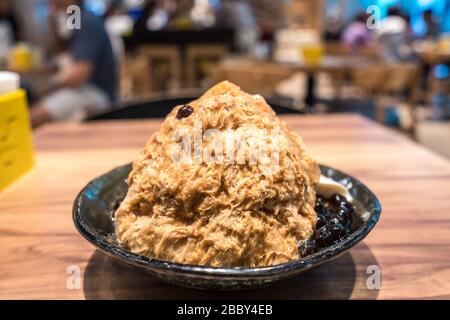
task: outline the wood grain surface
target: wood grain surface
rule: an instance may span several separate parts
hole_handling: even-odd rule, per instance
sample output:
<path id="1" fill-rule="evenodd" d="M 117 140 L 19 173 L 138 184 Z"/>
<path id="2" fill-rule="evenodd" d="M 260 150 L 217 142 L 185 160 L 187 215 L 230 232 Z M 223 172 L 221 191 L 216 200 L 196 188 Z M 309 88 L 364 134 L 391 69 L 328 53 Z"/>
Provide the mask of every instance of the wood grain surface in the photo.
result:
<path id="1" fill-rule="evenodd" d="M 267 289 L 232 294 L 191 290 L 165 284 L 141 272 L 115 262 L 97 251 L 77 233 L 71 219 L 72 202 L 77 194 L 90 180 L 114 167 L 132 161 L 151 133 L 158 129 L 161 121 L 113 121 L 84 124 L 54 124 L 43 127 L 34 135 L 37 152 L 36 168 L 0 194 L 0 298 L 50 299 L 143 298 L 159 299 L 182 298 L 328 298 L 385 299 L 408 298 L 450 298 L 450 162 L 417 145 L 396 133 L 355 115 L 328 115 L 323 116 L 284 116 L 284 120 L 303 137 L 311 154 L 320 162 L 347 172 L 367 184 L 380 198 L 383 208 L 381 221 L 365 240 L 336 261 Z M 367 268 L 372 265 L 378 265 L 382 273 L 381 289 L 368 289 L 366 283 L 368 277 Z M 80 269 L 80 286 L 73 288 L 66 283 L 72 279 L 68 271 Z"/>

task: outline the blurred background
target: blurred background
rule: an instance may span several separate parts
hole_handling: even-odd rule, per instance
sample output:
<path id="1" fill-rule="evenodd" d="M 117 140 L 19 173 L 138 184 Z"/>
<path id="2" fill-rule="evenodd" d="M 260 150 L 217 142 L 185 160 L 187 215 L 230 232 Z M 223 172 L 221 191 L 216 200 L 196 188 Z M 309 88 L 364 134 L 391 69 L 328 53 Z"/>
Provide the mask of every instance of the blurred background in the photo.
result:
<path id="1" fill-rule="evenodd" d="M 99 121 L 109 119 L 131 119 L 164 117 L 174 105 L 187 102 L 218 81 L 230 80 L 249 92 L 263 94 L 278 113 L 328 113 L 349 112 L 358 113 L 392 128 L 450 159 L 450 0 L 205 0 L 87 0 L 83 1 L 19 0 L 0 0 L 0 69 L 18 72 L 21 77 L 21 85 L 27 92 L 32 123 L 35 128 L 53 121 Z"/>

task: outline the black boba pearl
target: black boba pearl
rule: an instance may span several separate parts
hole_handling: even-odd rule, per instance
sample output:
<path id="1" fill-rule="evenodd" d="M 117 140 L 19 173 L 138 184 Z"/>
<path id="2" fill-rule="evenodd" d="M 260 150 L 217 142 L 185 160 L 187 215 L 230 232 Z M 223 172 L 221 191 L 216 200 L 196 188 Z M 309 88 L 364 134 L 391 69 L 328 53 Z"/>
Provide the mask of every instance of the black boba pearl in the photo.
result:
<path id="1" fill-rule="evenodd" d="M 314 238 L 319 246 L 322 247 L 324 247 L 328 245 L 331 239 L 331 233 L 327 226 L 320 227 L 322 228 L 317 229 L 314 235 Z"/>
<path id="2" fill-rule="evenodd" d="M 339 194 L 335 193 L 336 194 L 333 194 L 329 200 L 332 205 L 337 207 L 345 205 L 347 202 L 346 198 L 343 196 Z"/>
<path id="3" fill-rule="evenodd" d="M 328 208 L 323 208 L 321 212 L 323 216 L 327 218 L 327 219 L 332 216 L 332 210 Z"/>
<path id="4" fill-rule="evenodd" d="M 300 251 L 302 256 L 306 256 L 311 254 L 315 252 L 316 250 L 316 241 L 313 239 L 307 239 L 309 240 L 302 241 L 300 245 Z"/>
<path id="5" fill-rule="evenodd" d="M 344 237 L 346 237 L 352 233 L 351 226 L 349 226 L 344 229 L 345 234 Z"/>
<path id="6" fill-rule="evenodd" d="M 337 207 L 342 208 L 344 208 L 350 211 L 351 210 L 350 208 L 351 204 L 349 202 L 345 201 L 346 202 L 341 202 L 339 206 Z"/>
<path id="7" fill-rule="evenodd" d="M 330 198 L 324 198 L 323 196 L 317 195 L 315 208 L 317 215 L 317 220 L 313 237 L 308 241 L 299 242 L 299 252 L 301 252 L 303 257 L 339 242 L 352 233 L 352 222 L 353 218 L 356 214 L 356 207 L 343 196 L 339 194 L 333 194 Z"/>
<path id="8" fill-rule="evenodd" d="M 336 217 L 334 217 L 330 219 L 329 222 L 328 222 L 331 227 L 335 225 L 337 225 L 341 224 L 341 221 Z"/>
<path id="9" fill-rule="evenodd" d="M 346 206 L 350 213 L 351 214 L 355 214 L 357 211 L 357 209 L 354 204 L 348 203 L 347 206 Z"/>
<path id="10" fill-rule="evenodd" d="M 338 207 L 337 212 L 338 213 L 340 213 L 344 215 L 349 215 L 351 210 L 350 205 L 349 207 L 349 203 L 344 204 L 346 205 L 342 205 Z"/>
<path id="11" fill-rule="evenodd" d="M 340 207 L 336 212 L 335 217 L 340 220 L 344 224 L 350 221 L 351 223 L 351 216 L 349 210 L 346 208 Z"/>
<path id="12" fill-rule="evenodd" d="M 345 228 L 341 223 L 341 221 L 336 218 L 332 218 L 329 223 L 329 229 L 331 234 L 330 237 L 334 242 L 341 240 L 345 235 Z"/>
<path id="13" fill-rule="evenodd" d="M 178 109 L 176 117 L 179 119 L 185 118 L 189 116 L 193 113 L 194 109 L 189 105 L 184 105 Z"/>
<path id="14" fill-rule="evenodd" d="M 323 198 L 321 197 L 317 197 L 316 201 L 315 210 L 317 212 L 319 212 L 323 210 L 325 202 Z"/>
<path id="15" fill-rule="evenodd" d="M 326 225 L 326 217 L 324 215 L 320 214 L 318 214 L 317 217 L 316 228 L 320 228 L 325 225 Z"/>

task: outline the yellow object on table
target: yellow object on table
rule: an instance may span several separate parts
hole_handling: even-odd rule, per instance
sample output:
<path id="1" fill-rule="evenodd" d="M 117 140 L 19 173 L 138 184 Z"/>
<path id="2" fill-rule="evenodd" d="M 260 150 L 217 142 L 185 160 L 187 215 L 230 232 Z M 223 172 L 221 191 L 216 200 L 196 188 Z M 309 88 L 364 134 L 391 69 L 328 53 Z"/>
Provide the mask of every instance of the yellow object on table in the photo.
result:
<path id="1" fill-rule="evenodd" d="M 11 71 L 12 70 L 24 72 L 32 69 L 33 65 L 33 52 L 29 45 L 23 44 L 19 44 L 11 49 L 10 56 L 10 60 L 9 62 Z"/>
<path id="2" fill-rule="evenodd" d="M 27 171 L 33 167 L 34 161 L 34 155 L 28 110 L 25 91 L 18 89 L 4 92 L 5 84 L 2 80 L 14 74 L 0 72 L 0 190 L 4 189 Z"/>
<path id="3" fill-rule="evenodd" d="M 324 50 L 322 45 L 320 44 L 310 44 L 308 45 L 307 45 L 302 48 L 303 62 L 308 65 L 317 65 L 321 63 L 324 54 Z"/>
<path id="4" fill-rule="evenodd" d="M 442 37 L 437 43 L 437 48 L 439 52 L 439 53 L 448 54 L 450 53 L 450 36 L 446 37 Z"/>

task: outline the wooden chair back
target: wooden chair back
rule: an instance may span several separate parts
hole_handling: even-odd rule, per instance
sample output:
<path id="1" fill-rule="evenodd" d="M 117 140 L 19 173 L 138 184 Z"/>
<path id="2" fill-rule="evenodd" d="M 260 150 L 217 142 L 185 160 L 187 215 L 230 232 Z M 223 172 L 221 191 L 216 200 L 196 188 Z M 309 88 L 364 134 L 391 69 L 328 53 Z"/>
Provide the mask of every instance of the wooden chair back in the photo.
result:
<path id="1" fill-rule="evenodd" d="M 182 79 L 181 58 L 178 46 L 174 45 L 143 45 L 138 50 L 136 59 L 141 66 L 146 66 L 140 72 L 142 75 L 143 86 L 145 87 L 146 93 L 151 92 L 165 90 L 175 90 L 180 88 Z M 163 83 L 165 87 L 161 87 Z"/>
<path id="2" fill-rule="evenodd" d="M 258 62 L 227 62 L 223 62 L 216 65 L 211 71 L 211 75 L 214 82 L 218 82 L 224 80 L 228 80 L 240 86 L 244 90 L 251 93 L 268 94 L 272 94 L 275 90 L 277 84 L 293 75 L 294 71 L 274 63 Z"/>

